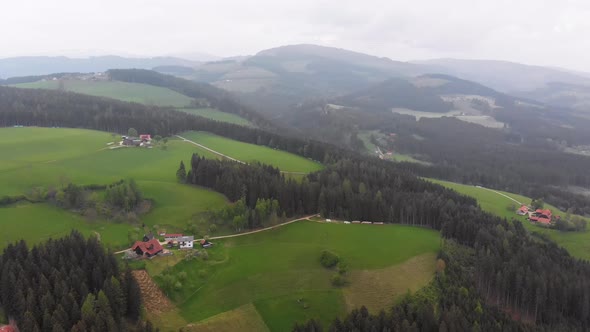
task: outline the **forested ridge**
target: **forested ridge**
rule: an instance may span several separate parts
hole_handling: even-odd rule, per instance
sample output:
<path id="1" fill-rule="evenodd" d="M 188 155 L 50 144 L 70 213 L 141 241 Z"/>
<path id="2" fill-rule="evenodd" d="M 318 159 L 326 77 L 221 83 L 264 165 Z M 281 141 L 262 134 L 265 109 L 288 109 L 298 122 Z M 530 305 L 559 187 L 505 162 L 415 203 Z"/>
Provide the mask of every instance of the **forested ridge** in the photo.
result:
<path id="1" fill-rule="evenodd" d="M 115 257 L 104 249 L 95 237 L 85 238 L 74 230 L 68 237 L 54 240 L 29 248 L 24 241 L 8 245 L 0 257 L 0 302 L 7 316 L 16 321 L 21 331 L 31 332 L 40 331 L 150 331 L 151 325 L 140 322 L 141 310 L 141 303 L 139 287 L 129 270 L 121 271 Z"/>
<path id="2" fill-rule="evenodd" d="M 137 69 L 112 69 L 108 71 L 109 77 L 114 80 L 132 83 L 142 83 L 167 88 L 192 98 L 206 100 L 210 107 L 216 108 L 225 112 L 236 114 L 244 117 L 259 126 L 268 130 L 277 130 L 277 124 L 273 123 L 263 116 L 259 114 L 254 110 L 244 106 L 237 102 L 228 92 L 206 83 L 195 82 L 169 75 L 164 74 L 149 70 Z"/>

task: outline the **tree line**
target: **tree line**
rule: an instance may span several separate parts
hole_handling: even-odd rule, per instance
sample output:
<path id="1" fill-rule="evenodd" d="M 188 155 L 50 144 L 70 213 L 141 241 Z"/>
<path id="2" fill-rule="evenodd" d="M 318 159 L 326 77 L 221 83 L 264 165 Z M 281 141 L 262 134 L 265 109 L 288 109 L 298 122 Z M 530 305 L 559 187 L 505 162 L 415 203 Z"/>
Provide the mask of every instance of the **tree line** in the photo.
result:
<path id="1" fill-rule="evenodd" d="M 106 252 L 95 237 L 85 238 L 74 230 L 70 235 L 60 239 L 48 241 L 30 248 L 22 241 L 7 246 L 0 257 L 0 302 L 7 316 L 16 321 L 21 331 L 33 332 L 38 331 L 146 331 L 146 325 L 141 320 L 141 302 L 139 286 L 128 269 L 121 271 L 115 257 L 111 254 Z"/>

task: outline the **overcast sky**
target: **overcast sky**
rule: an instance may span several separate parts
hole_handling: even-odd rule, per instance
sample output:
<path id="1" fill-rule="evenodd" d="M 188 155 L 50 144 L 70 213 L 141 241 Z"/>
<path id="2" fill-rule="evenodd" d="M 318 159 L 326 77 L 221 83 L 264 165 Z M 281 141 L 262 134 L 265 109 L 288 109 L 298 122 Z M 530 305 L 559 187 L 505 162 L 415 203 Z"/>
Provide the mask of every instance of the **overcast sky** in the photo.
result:
<path id="1" fill-rule="evenodd" d="M 147 56 L 205 53 L 222 56 L 253 54 L 260 50 L 287 44 L 310 43 L 339 47 L 399 60 L 406 60 L 447 57 L 509 60 L 524 63 L 565 67 L 590 71 L 588 56 L 590 49 L 590 0 L 403 0 L 324 1 L 320 0 L 157 0 L 20 0 L 3 2 L 0 6 L 0 57 L 27 55 L 57 55 L 80 56 L 110 54 Z"/>

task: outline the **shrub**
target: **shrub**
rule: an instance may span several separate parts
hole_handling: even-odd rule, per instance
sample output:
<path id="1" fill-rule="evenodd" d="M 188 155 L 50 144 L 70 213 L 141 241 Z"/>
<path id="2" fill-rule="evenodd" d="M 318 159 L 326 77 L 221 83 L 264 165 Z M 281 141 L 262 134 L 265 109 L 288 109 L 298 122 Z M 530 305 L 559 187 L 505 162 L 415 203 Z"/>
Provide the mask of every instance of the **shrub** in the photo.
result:
<path id="1" fill-rule="evenodd" d="M 181 271 L 178 275 L 178 279 L 182 281 L 186 280 L 187 276 L 187 273 L 185 271 Z"/>
<path id="2" fill-rule="evenodd" d="M 342 262 L 341 261 L 338 265 L 338 273 L 341 275 L 345 275 L 348 271 L 348 265 L 346 263 Z"/>
<path id="3" fill-rule="evenodd" d="M 174 289 L 178 291 L 179 290 L 182 288 L 182 284 L 178 281 L 174 284 Z"/>
<path id="4" fill-rule="evenodd" d="M 331 268 L 335 267 L 338 263 L 339 261 L 339 257 L 335 254 L 327 250 L 323 250 L 321 254 L 320 259 L 320 263 L 326 268 Z"/>
<path id="5" fill-rule="evenodd" d="M 331 281 L 332 285 L 336 287 L 341 287 L 345 285 L 346 283 L 346 279 L 339 273 L 337 273 L 332 276 Z"/>

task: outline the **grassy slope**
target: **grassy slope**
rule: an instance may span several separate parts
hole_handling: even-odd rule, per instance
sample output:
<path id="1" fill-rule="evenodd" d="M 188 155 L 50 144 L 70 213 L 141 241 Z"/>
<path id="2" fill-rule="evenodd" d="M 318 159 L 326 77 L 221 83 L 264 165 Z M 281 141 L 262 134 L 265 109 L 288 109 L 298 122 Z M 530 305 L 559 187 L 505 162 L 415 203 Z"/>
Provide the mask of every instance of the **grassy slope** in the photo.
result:
<path id="1" fill-rule="evenodd" d="M 489 212 L 508 219 L 514 218 L 521 221 L 526 228 L 533 231 L 545 234 L 561 246 L 568 250 L 570 254 L 576 257 L 590 260 L 590 231 L 580 232 L 563 232 L 545 228 L 532 224 L 523 217 L 515 214 L 515 211 L 510 211 L 508 208 L 512 203 L 517 204 L 507 198 L 485 189 L 472 186 L 437 180 L 432 181 L 453 189 L 463 194 L 476 198 L 482 209 Z M 530 204 L 531 199 L 524 196 L 506 192 L 498 191 L 525 204 Z M 565 212 L 559 210 L 553 206 L 546 204 L 545 206 L 553 211 L 558 215 L 564 216 Z"/>
<path id="2" fill-rule="evenodd" d="M 236 159 L 249 163 L 258 161 L 259 162 L 269 164 L 279 168 L 283 171 L 292 172 L 303 172 L 307 173 L 322 169 L 322 165 L 299 156 L 284 151 L 276 150 L 263 146 L 235 141 L 216 135 L 204 132 L 186 132 L 179 135 Z"/>
<path id="3" fill-rule="evenodd" d="M 367 153 L 371 155 L 376 155 L 377 146 L 371 141 L 371 135 L 383 135 L 379 131 L 375 130 L 373 131 L 363 131 L 358 134 L 359 139 L 363 142 L 366 148 Z M 407 162 L 424 163 L 424 162 L 416 159 L 409 155 L 400 154 L 395 152 L 392 156 L 388 156 L 392 161 L 401 162 Z"/>
<path id="4" fill-rule="evenodd" d="M 183 107 L 190 105 L 191 98 L 169 89 L 145 84 L 131 83 L 115 81 L 101 81 L 63 80 L 65 90 L 91 95 L 111 98 L 150 105 L 162 106 Z M 15 87 L 26 88 L 51 89 L 58 89 L 59 85 L 58 81 L 39 81 L 39 82 L 16 84 Z"/>
<path id="5" fill-rule="evenodd" d="M 195 115 L 201 116 L 207 118 L 217 121 L 230 123 L 239 125 L 252 127 L 253 125 L 250 121 L 235 114 L 223 112 L 215 109 L 209 108 L 201 108 L 197 109 L 177 109 L 180 111 Z"/>
<path id="6" fill-rule="evenodd" d="M 174 273 L 184 270 L 190 276 L 184 283 L 183 289 L 170 295 L 180 305 L 181 313 L 187 321 L 198 321 L 249 303 L 254 304 L 271 330 L 283 330 L 292 326 L 293 320 L 304 320 L 314 317 L 326 321 L 345 312 L 345 300 L 341 289 L 333 288 L 330 284 L 330 277 L 334 272 L 321 267 L 318 260 L 321 250 L 328 249 L 338 254 L 349 266 L 351 270 L 379 269 L 401 263 L 417 255 L 436 252 L 439 246 L 439 235 L 435 231 L 396 225 L 362 225 L 322 224 L 314 222 L 300 222 L 271 231 L 220 241 L 209 252 L 211 256 L 208 262 L 199 261 L 181 262 L 173 268 Z M 297 302 L 302 297 L 308 304 L 310 309 L 303 309 Z M 384 295 L 393 298 L 396 294 Z M 416 276 L 408 276 L 408 281 Z"/>
<path id="7" fill-rule="evenodd" d="M 213 158 L 217 157 L 195 146 L 178 141 L 169 141 L 167 150 L 125 148 L 113 150 L 105 149 L 106 143 L 114 140 L 110 134 L 95 131 L 71 129 L 37 128 L 6 128 L 0 130 L 0 196 L 26 193 L 33 186 L 59 186 L 62 177 L 78 184 L 104 184 L 113 182 L 123 178 L 134 178 L 145 196 L 156 201 L 151 212 L 141 219 L 148 225 L 166 226 L 172 229 L 181 229 L 194 214 L 221 206 L 225 204 L 225 198 L 221 195 L 208 190 L 176 183 L 175 172 L 181 159 L 188 165 L 190 155 L 194 152 Z M 57 213 L 50 206 L 37 205 L 18 208 L 14 207 L 0 209 L 0 214 L 5 218 L 18 219 L 26 224 L 21 228 L 16 226 L 15 232 L 1 236 L 2 240 L 14 240 L 26 235 L 26 229 L 36 235 L 27 238 L 33 242 L 35 238 L 40 240 L 52 234 L 62 234 L 77 225 L 82 229 L 96 229 L 101 225 L 90 225 L 76 215 L 67 212 Z M 118 247 L 127 236 L 127 232 L 121 230 L 125 227 L 129 228 L 133 226 L 112 224 L 110 227 L 118 229 L 117 234 L 103 235 L 103 242 Z M 53 223 L 55 227 L 39 227 L 42 222 Z M 50 218 L 41 218 L 45 212 Z M 109 234 L 110 228 L 103 231 Z"/>

